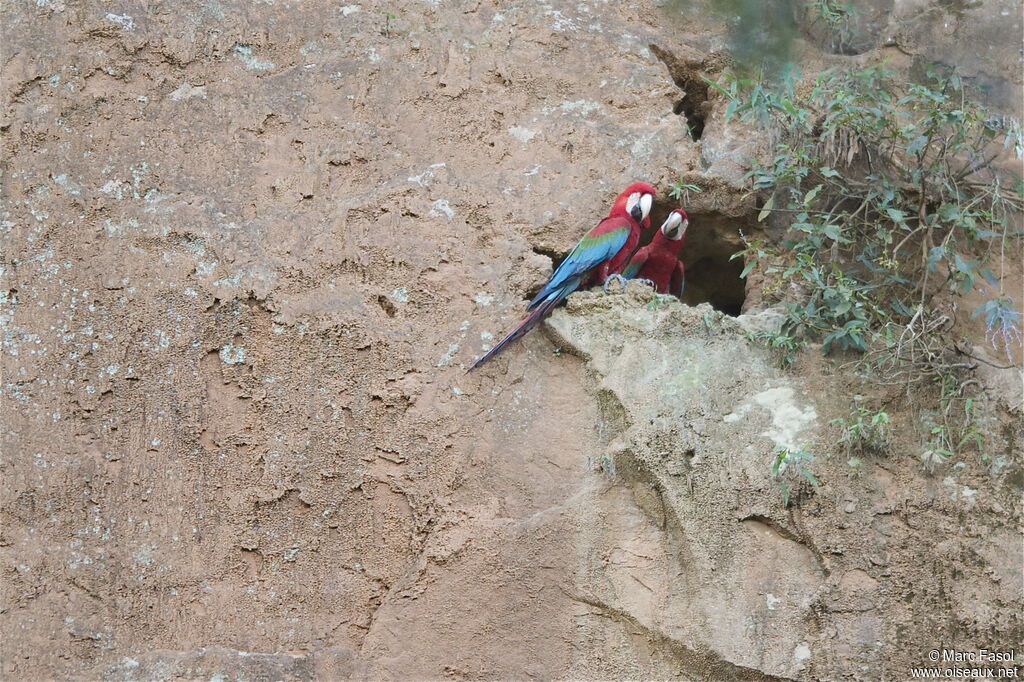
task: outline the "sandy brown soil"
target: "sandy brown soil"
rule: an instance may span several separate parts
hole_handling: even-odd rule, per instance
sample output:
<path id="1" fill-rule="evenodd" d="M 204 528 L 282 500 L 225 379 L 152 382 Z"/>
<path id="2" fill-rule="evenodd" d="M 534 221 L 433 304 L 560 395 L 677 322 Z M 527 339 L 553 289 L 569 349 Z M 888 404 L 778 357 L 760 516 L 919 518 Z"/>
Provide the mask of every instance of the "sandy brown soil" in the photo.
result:
<path id="1" fill-rule="evenodd" d="M 1000 425 L 994 463 L 924 475 L 909 444 L 850 484 L 839 457 L 822 473 L 829 486 L 797 511 L 785 510 L 764 476 L 774 412 L 754 401 L 748 426 L 723 432 L 719 422 L 768 389 L 796 399 L 799 433 L 826 444 L 839 405 L 818 380 L 830 370 L 815 358 L 785 378 L 726 320 L 707 349 L 696 342 L 706 308 L 650 307 L 642 292 L 577 300 L 554 330 L 539 331 L 484 371 L 465 377 L 464 368 L 519 317 L 523 299 L 628 181 L 644 177 L 663 188 L 680 174 L 700 178 L 709 191 L 695 199 L 694 215 L 720 243 L 735 244 L 738 228 L 750 222 L 736 183 L 756 139 L 724 125 L 712 107 L 699 145 L 673 111 L 682 95 L 678 82 L 727 43 L 714 23 L 677 25 L 650 3 L 241 2 L 118 4 L 44 1 L 4 6 L 0 321 L 3 335 L 0 525 L 0 669 L 4 679 L 413 679 L 468 678 L 897 679 L 929 643 L 1007 648 L 1021 639 L 1020 432 Z M 619 380 L 596 349 L 612 343 L 592 326 L 684 344 L 693 366 L 737 368 L 741 349 L 761 371 L 722 391 L 693 427 L 694 404 L 656 415 Z M 665 319 L 686 320 L 683 341 L 664 331 Z M 656 387 L 682 362 L 674 359 L 649 376 Z M 709 465 L 743 445 L 735 469 Z M 697 382 L 686 402 L 713 386 Z M 705 497 L 687 503 L 695 481 Z"/>

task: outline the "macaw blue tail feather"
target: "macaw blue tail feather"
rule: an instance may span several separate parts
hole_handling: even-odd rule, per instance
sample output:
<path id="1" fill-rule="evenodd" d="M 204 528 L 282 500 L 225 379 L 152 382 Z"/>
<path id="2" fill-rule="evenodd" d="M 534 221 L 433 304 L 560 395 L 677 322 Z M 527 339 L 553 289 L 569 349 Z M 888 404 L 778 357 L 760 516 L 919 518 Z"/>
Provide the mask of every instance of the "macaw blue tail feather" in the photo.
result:
<path id="1" fill-rule="evenodd" d="M 519 324 L 491 349 L 470 366 L 466 373 L 471 372 L 489 360 L 502 352 L 510 345 L 522 337 L 540 323 L 546 315 L 579 286 L 581 279 L 575 278 L 558 290 L 549 294 L 547 298 L 538 304 Z"/>

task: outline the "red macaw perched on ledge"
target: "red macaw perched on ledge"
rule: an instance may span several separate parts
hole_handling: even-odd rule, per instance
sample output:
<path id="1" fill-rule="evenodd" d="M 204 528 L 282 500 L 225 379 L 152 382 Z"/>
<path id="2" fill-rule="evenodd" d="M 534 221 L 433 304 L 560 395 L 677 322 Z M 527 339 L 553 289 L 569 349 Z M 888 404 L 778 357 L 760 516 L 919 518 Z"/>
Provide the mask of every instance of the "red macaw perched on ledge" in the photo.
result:
<path id="1" fill-rule="evenodd" d="M 622 276 L 627 279 L 637 278 L 649 280 L 659 293 L 665 294 L 669 293 L 681 297 L 685 286 L 685 270 L 679 256 L 689 222 L 687 213 L 681 209 L 675 209 L 668 216 L 649 244 L 637 251 L 622 272 Z"/>
<path id="2" fill-rule="evenodd" d="M 534 327 L 556 306 L 586 281 L 596 280 L 601 284 L 611 275 L 618 274 L 638 244 L 641 230 L 650 226 L 649 215 L 656 189 L 648 183 L 637 182 L 628 186 L 616 199 L 607 217 L 582 238 L 527 307 L 530 314 L 515 328 L 466 371 L 472 371 L 499 353 Z"/>

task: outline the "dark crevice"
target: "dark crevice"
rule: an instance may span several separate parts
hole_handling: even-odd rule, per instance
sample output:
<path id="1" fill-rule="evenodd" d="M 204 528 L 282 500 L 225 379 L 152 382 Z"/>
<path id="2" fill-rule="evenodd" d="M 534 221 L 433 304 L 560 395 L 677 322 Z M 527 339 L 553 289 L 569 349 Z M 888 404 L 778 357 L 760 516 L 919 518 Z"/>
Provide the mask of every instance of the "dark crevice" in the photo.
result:
<path id="1" fill-rule="evenodd" d="M 674 108 L 675 113 L 683 115 L 687 122 L 687 130 L 691 137 L 695 141 L 700 140 L 703 134 L 706 118 L 706 114 L 702 109 L 700 105 L 707 101 L 707 91 L 705 86 L 704 93 L 704 98 L 698 102 L 693 99 L 686 97 L 678 101 Z"/>
<path id="2" fill-rule="evenodd" d="M 715 212 L 688 211 L 690 222 L 680 256 L 685 268 L 685 286 L 682 301 L 692 306 L 707 302 L 715 309 L 731 316 L 739 316 L 746 298 L 745 281 L 740 278 L 744 264 L 742 259 L 732 259 L 732 255 L 744 249 L 740 234 L 741 230 L 748 235 L 757 232 L 756 222 L 742 218 L 731 217 Z M 644 234 L 641 240 L 641 247 L 650 242 L 656 229 L 660 226 L 670 211 L 679 206 L 673 199 L 656 199 L 651 213 L 653 229 Z"/>
<path id="3" fill-rule="evenodd" d="M 674 54 L 652 43 L 649 47 L 654 55 L 665 64 L 675 84 L 684 94 L 673 106 L 673 113 L 684 117 L 689 134 L 694 141 L 701 140 L 711 105 L 709 101 L 709 86 L 700 76 L 706 68 L 702 61 L 680 59 Z"/>
<path id="4" fill-rule="evenodd" d="M 686 268 L 686 278 L 688 285 L 683 297 L 684 302 L 693 305 L 703 302 L 708 302 L 717 310 L 734 317 L 741 314 L 745 296 L 743 281 L 740 277 L 744 263 L 738 260 L 730 261 L 728 255 L 720 254 L 713 257 L 707 257 Z M 699 294 L 689 289 L 690 282 L 698 283 L 701 287 Z M 697 299 L 695 303 L 691 302 L 690 298 Z"/>
<path id="5" fill-rule="evenodd" d="M 396 309 L 393 303 L 385 295 L 378 295 L 376 300 L 378 305 L 388 317 L 395 317 Z"/>

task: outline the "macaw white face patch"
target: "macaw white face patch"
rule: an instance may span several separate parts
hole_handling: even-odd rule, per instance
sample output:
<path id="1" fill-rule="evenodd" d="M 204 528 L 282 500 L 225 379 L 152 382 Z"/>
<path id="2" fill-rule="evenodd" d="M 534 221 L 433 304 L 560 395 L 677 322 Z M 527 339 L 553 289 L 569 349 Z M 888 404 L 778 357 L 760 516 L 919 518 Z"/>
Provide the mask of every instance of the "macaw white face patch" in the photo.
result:
<path id="1" fill-rule="evenodd" d="M 639 199 L 642 213 L 642 220 L 646 220 L 649 215 L 653 204 L 653 195 L 644 193 Z"/>
<path id="2" fill-rule="evenodd" d="M 640 200 L 640 196 L 641 196 L 639 192 L 633 192 L 628 198 L 626 204 L 626 209 L 627 213 L 632 213 L 633 210 L 637 205 Z"/>

